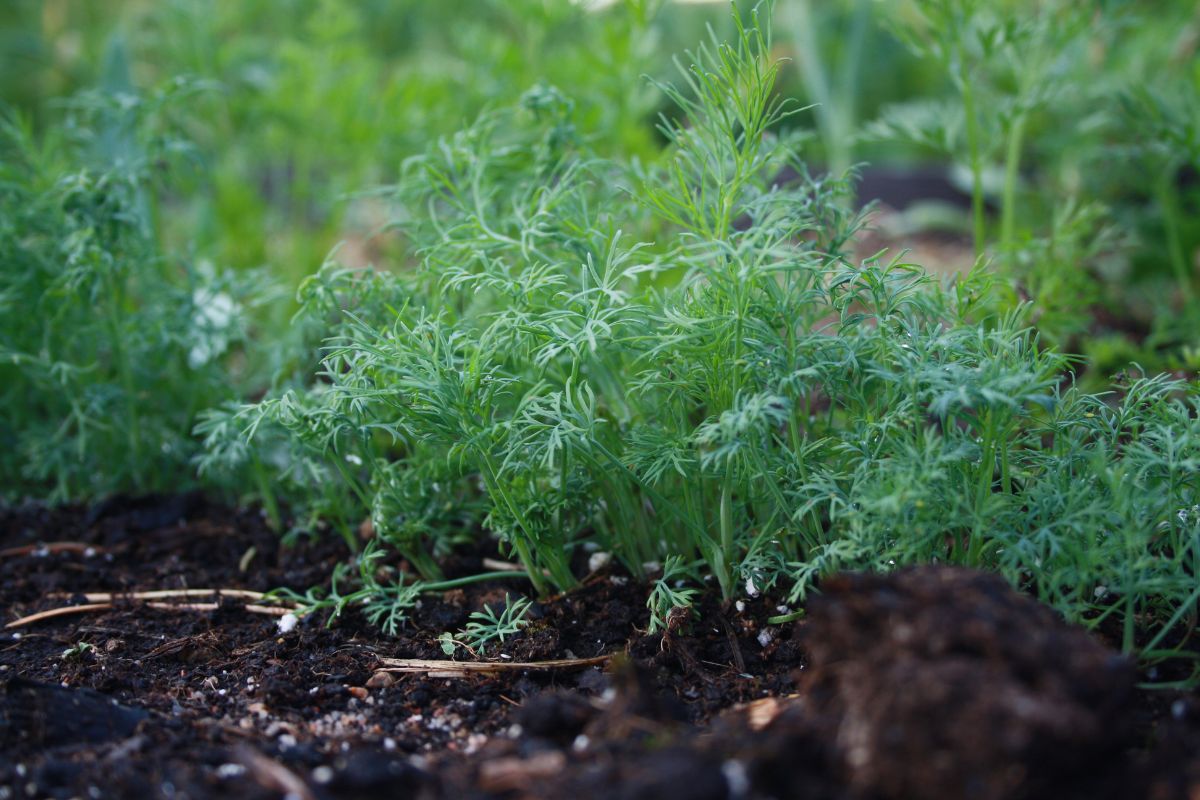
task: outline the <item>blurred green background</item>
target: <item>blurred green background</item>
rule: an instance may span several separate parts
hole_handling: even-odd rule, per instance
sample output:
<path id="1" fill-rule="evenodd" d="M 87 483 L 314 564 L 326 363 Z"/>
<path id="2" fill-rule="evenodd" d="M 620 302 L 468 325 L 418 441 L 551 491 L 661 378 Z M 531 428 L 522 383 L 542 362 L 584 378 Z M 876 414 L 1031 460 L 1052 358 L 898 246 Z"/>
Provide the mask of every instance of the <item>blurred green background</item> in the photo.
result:
<path id="1" fill-rule="evenodd" d="M 6 0 L 0 12 L 0 113 L 16 134 L 0 150 L 11 218 L 40 199 L 73 215 L 52 187 L 63 176 L 120 174 L 123 160 L 159 159 L 128 180 L 147 242 L 137 241 L 131 288 L 108 293 L 115 314 L 154 310 L 158 320 L 208 313 L 157 303 L 177 288 L 191 305 L 218 292 L 192 287 L 198 274 L 263 272 L 275 293 L 237 296 L 256 326 L 241 333 L 246 342 L 286 340 L 295 287 L 331 256 L 346 266 L 403 267 L 412 257 L 388 230 L 390 212 L 371 190 L 397 180 L 403 162 L 486 111 L 514 103 L 534 86 L 554 86 L 574 104 L 573 123 L 593 153 L 638 164 L 654 162 L 665 145 L 656 124 L 668 107 L 653 80 L 673 80 L 689 49 L 710 35 L 724 40 L 733 22 L 725 2 L 517 0 Z M 1200 364 L 1197 264 L 1200 234 L 1200 10 L 1192 0 L 780 0 L 772 6 L 774 53 L 786 61 L 779 90 L 806 108 L 789 121 L 809 132 L 804 155 L 813 171 L 862 169 L 859 199 L 882 204 L 860 254 L 910 248 L 913 261 L 952 276 L 983 262 L 1001 287 L 1000 302 L 1017 305 L 1047 341 L 1083 357 L 1080 373 L 1095 388 L 1132 364 L 1194 377 Z M 97 401 L 70 410 L 82 430 L 109 412 L 123 392 L 146 413 L 172 405 L 131 377 L 88 378 L 91 363 L 120 363 L 120 331 L 110 331 L 111 351 L 39 358 L 51 337 L 67 341 L 88 325 L 88 309 L 104 302 L 77 294 L 78 309 L 1 324 L 0 352 L 41 365 L 36 391 L 9 379 L 12 397 L 68 396 L 95 380 Z M 212 375 L 213 394 L 194 398 L 186 416 L 164 424 L 186 440 L 198 409 L 227 400 L 257 397 L 280 372 L 283 348 L 248 348 Z M 53 246 L 39 256 L 45 275 L 30 279 L 22 223 L 14 223 L 6 245 L 0 313 L 57 302 L 63 291 Z M 27 418 L 15 413 L 0 428 L 0 444 L 7 447 L 36 422 L 81 452 L 94 445 L 31 399 Z M 154 110 L 136 136 L 118 118 L 134 107 Z M 187 329 L 158 337 L 186 353 Z M 72 228 L 46 224 L 44 240 L 51 243 Z M 73 390 L 61 388 L 66 374 L 84 376 Z M 153 276 L 153 288 L 138 287 L 139 274 Z M 175 358 L 179 381 L 191 380 Z"/>
<path id="2" fill-rule="evenodd" d="M 458 0 L 440 4 L 407 0 L 157 0 L 8 0 L 0 14 L 0 99 L 43 130 L 62 118 L 62 100 L 88 88 L 145 92 L 180 76 L 208 87 L 192 101 L 182 122 L 202 159 L 187 181 L 175 183 L 162 231 L 169 245 L 200 251 L 224 266 L 262 265 L 292 280 L 312 272 L 335 243 L 346 240 L 342 259 L 359 264 L 377 255 L 368 239 L 380 222 L 369 203 L 352 203 L 353 194 L 394 178 L 402 159 L 470 120 L 484 108 L 511 102 L 538 81 L 555 85 L 577 104 L 578 122 L 599 154 L 652 158 L 661 143 L 654 125 L 663 100 L 643 76 L 672 77 L 671 58 L 702 39 L 710 25 L 719 35 L 730 26 L 727 3 L 643 1 L 577 3 L 566 0 Z M 1015 20 L 1057 13 L 1055 6 L 1072 6 L 1096 22 L 1081 33 L 1027 39 L 1019 52 L 1020 61 L 1049 63 L 1038 82 L 1055 86 L 1038 98 L 1021 85 L 1017 69 L 983 66 L 994 92 L 992 116 L 1000 120 L 1019 101 L 1031 106 L 1021 167 L 1055 192 L 1028 192 L 1029 220 L 1042 221 L 1065 192 L 1119 205 L 1140 191 L 1145 164 L 1111 149 L 1130 128 L 1116 96 L 1130 88 L 1157 87 L 1169 101 L 1195 94 L 1200 11 L 1184 0 L 1097 0 L 1067 4 L 1032 0 L 998 0 L 981 6 Z M 925 7 L 982 5 L 905 0 L 782 0 L 774 5 L 775 50 L 788 60 L 781 88 L 804 105 L 819 104 L 795 120 L 814 131 L 810 159 L 840 171 L 854 164 L 955 163 L 957 154 L 937 105 L 954 95 L 955 81 L 929 52 L 913 51 L 929 35 Z M 1142 233 L 1163 225 L 1154 208 L 1115 208 L 1125 225 Z M 1135 255 L 1140 271 L 1153 273 L 1162 253 L 1151 247 Z M 997 171 L 1003 158 L 998 146 L 985 155 Z"/>
<path id="3" fill-rule="evenodd" d="M 369 202 L 353 203 L 354 194 L 395 178 L 402 159 L 469 122 L 483 109 L 510 103 L 539 81 L 556 86 L 576 103 L 577 122 L 598 154 L 653 158 L 662 142 L 654 126 L 663 101 L 646 77 L 672 78 L 672 56 L 698 43 L 710 25 L 720 34 L 731 26 L 726 3 L 617 2 L 600 8 L 559 0 L 457 0 L 445 4 L 399 0 L 252 0 L 230 3 L 201 0 L 11 0 L 0 18 L 0 97 L 42 131 L 61 122 L 63 100 L 84 89 L 146 92 L 180 76 L 207 87 L 191 101 L 181 122 L 202 160 L 185 180 L 173 184 L 162 232 L 169 246 L 198 250 L 224 266 L 270 265 L 272 271 L 293 280 L 314 271 L 334 244 L 345 239 L 341 259 L 360 264 L 377 255 L 368 240 L 380 222 Z M 856 121 L 868 118 L 886 103 L 937 87 L 942 76 L 877 28 L 877 2 L 780 3 L 776 39 L 779 56 L 792 57 L 810 34 L 797 34 L 809 24 L 818 25 L 822 60 L 856 68 L 835 70 L 830 80 L 853 83 L 854 98 L 809 98 L 801 68 L 813 59 L 795 58 L 785 72 L 785 89 L 806 104 L 819 99 L 837 109 L 837 121 L 817 148 L 836 140 L 835 162 L 842 168 L 861 155 L 852 141 Z M 800 122 L 816 125 L 808 113 Z"/>

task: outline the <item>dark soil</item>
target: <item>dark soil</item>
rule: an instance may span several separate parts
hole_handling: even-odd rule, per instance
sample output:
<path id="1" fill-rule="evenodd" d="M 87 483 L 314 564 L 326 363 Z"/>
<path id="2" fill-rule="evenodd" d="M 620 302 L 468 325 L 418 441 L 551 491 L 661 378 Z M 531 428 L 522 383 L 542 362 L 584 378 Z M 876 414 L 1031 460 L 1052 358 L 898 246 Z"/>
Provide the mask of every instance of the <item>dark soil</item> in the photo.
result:
<path id="1" fill-rule="evenodd" d="M 846 576 L 826 581 L 802 623 L 769 625 L 778 606 L 762 597 L 725 609 L 712 600 L 667 636 L 644 632 L 646 589 L 615 571 L 593 575 L 574 593 L 534 605 L 531 625 L 489 656 L 523 662 L 618 654 L 607 666 L 447 677 L 379 672 L 383 658 L 445 659 L 436 636 L 463 626 L 471 610 L 529 589 L 517 580 L 478 585 L 424 600 L 400 636 L 384 638 L 351 609 L 329 626 L 313 617 L 282 634 L 276 621 L 227 598 L 214 610 L 168 610 L 122 601 L 109 610 L 58 617 L 0 634 L 0 797 L 381 798 L 559 797 L 584 798 L 1200 798 L 1200 702 L 1196 697 L 1138 690 L 1134 668 L 1104 645 L 990 576 L 948 568 L 923 568 L 887 576 Z M 284 549 L 258 513 L 213 507 L 197 496 L 115 500 L 91 509 L 20 508 L 0 512 L 0 604 L 5 620 L 82 601 L 82 592 L 222 587 L 260 590 L 320 585 L 345 552 L 333 537 Z M 482 551 L 445 565 L 449 577 L 481 571 Z"/>

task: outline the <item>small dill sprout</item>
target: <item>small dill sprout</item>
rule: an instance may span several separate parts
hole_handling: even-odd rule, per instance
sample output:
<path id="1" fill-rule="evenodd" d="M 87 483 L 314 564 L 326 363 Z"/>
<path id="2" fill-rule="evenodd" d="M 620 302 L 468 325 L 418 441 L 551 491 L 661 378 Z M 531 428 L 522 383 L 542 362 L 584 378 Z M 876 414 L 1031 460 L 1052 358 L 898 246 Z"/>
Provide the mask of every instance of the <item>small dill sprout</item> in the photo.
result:
<path id="1" fill-rule="evenodd" d="M 531 601 L 525 598 L 518 598 L 514 600 L 506 593 L 503 608 L 498 615 L 491 606 L 485 605 L 483 609 L 472 613 L 466 626 L 456 637 L 446 632 L 438 638 L 446 655 L 452 655 L 456 647 L 462 646 L 474 655 L 484 655 L 490 643 L 503 643 L 506 639 L 515 635 L 529 623 L 526 617 L 532 605 Z"/>
<path id="2" fill-rule="evenodd" d="M 694 598 L 698 593 L 697 589 L 680 585 L 687 579 L 688 569 L 679 556 L 670 556 L 663 564 L 661 576 L 655 580 L 647 604 L 650 613 L 649 632 L 653 633 L 667 629 L 670 616 L 678 609 L 693 613 L 692 606 Z"/>

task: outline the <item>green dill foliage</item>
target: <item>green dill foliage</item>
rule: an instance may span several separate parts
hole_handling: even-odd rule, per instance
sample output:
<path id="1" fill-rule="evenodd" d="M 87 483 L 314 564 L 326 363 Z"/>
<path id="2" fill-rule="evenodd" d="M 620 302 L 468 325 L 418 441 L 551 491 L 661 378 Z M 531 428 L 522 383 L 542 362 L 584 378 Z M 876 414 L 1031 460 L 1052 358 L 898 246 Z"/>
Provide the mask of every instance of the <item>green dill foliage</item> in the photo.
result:
<path id="1" fill-rule="evenodd" d="M 594 157 L 574 132 L 572 102 L 550 87 L 538 86 L 515 108 L 494 112 L 408 163 L 405 180 L 393 190 L 397 226 L 420 259 L 414 270 L 391 274 L 325 270 L 302 289 L 302 301 L 344 311 L 330 323 L 321 371 L 311 383 L 230 413 L 247 452 L 273 449 L 284 473 L 308 472 L 340 494 L 346 523 L 370 514 L 378 544 L 397 548 L 426 580 L 437 580 L 432 555 L 458 535 L 481 528 L 500 539 L 541 594 L 575 585 L 570 556 L 586 540 L 612 552 L 638 577 L 650 561 L 666 564 L 648 605 L 656 628 L 704 582 L 714 582 L 725 599 L 771 589 L 801 603 L 821 576 L 843 569 L 889 569 L 899 564 L 938 561 L 997 569 L 1079 621 L 1119 620 L 1132 651 L 1137 620 L 1154 620 L 1156 654 L 1175 643 L 1193 606 L 1200 545 L 1196 386 L 1160 378 L 1132 378 L 1106 397 L 1071 389 L 1071 360 L 1042 344 L 1022 308 L 996 315 L 988 275 L 978 270 L 944 288 L 898 256 L 851 261 L 847 246 L 863 219 L 844 204 L 847 180 L 809 176 L 783 123 L 794 113 L 772 90 L 779 68 L 756 16 L 727 43 L 714 40 L 687 55 L 682 86 L 662 85 L 680 115 L 661 122 L 670 147 L 654 164 L 628 166 Z M 785 185 L 776 179 L 786 165 L 803 177 Z"/>
<path id="2" fill-rule="evenodd" d="M 969 174 L 973 236 L 977 258 L 993 252 L 1006 275 L 1029 301 L 1030 318 L 1049 339 L 1061 344 L 1085 328 L 1088 308 L 1100 299 L 1096 278 L 1086 270 L 1098 254 L 1113 249 L 1115 237 L 1103 207 L 1082 200 L 1078 182 L 1062 176 L 1065 166 L 1075 167 L 1075 152 L 1095 148 L 1093 129 L 1098 108 L 1113 104 L 1113 88 L 1107 80 L 1093 80 L 1092 50 L 1108 46 L 1120 28 L 1113 14 L 1098 14 L 1089 4 L 1055 0 L 916 0 L 893 6 L 894 31 L 923 60 L 939 65 L 953 90 L 951 98 L 924 98 L 884 107 L 881 117 L 864 130 L 867 139 L 905 141 L 950 157 Z M 1076 136 L 1057 153 L 1052 151 L 1056 129 L 1070 127 Z M 991 199 L 999 209 L 999 225 L 991 227 L 985 203 Z M 1021 172 L 1037 156 L 1036 188 Z M 1053 198 L 1050 208 L 1042 204 L 1045 197 Z"/>
<path id="3" fill-rule="evenodd" d="M 314 587 L 301 594 L 289 589 L 277 590 L 274 594 L 296 603 L 298 617 L 320 612 L 327 613 L 326 624 L 330 625 L 349 607 L 360 606 L 368 620 L 379 627 L 388 635 L 395 635 L 406 620 L 408 612 L 417 605 L 423 587 L 415 583 L 404 584 L 390 579 L 389 570 L 382 562 L 387 552 L 372 542 L 351 562 L 342 562 L 335 567 L 328 589 Z M 348 590 L 344 588 L 351 582 L 354 588 Z"/>
<path id="4" fill-rule="evenodd" d="M 249 314 L 262 283 L 252 274 L 233 275 L 202 259 L 166 254 L 158 244 L 156 218 L 167 175 L 182 168 L 193 153 L 178 133 L 178 111 L 201 87 L 175 80 L 155 92 L 137 93 L 128 82 L 119 50 L 112 53 L 106 89 L 79 95 L 68 107 L 65 128 L 39 137 L 19 118 L 5 117 L 0 130 L 0 403 L 5 409 L 0 421 L 0 494 L 11 497 L 26 494 L 59 501 L 94 497 L 118 491 L 177 490 L 191 481 L 190 460 L 197 448 L 190 431 L 197 413 L 237 392 L 230 366 L 244 352 L 249 330 Z"/>
<path id="5" fill-rule="evenodd" d="M 981 255 L 986 241 L 984 209 L 985 169 L 999 160 L 1003 165 L 1001 248 L 1006 251 L 1014 247 L 1018 178 L 1029 126 L 1040 112 L 1053 104 L 1062 104 L 1077 88 L 1089 42 L 1109 20 L 1084 4 L 1055 0 L 1007 0 L 995 3 L 978 0 L 916 0 L 910 4 L 898 4 L 896 31 L 918 55 L 941 64 L 957 95 L 956 104 L 919 106 L 913 115 L 901 105 L 888 110 L 876 128 L 883 135 L 903 133 L 958 157 L 970 168 L 976 253 Z"/>
<path id="6" fill-rule="evenodd" d="M 529 623 L 526 617 L 533 602 L 523 597 L 514 600 L 506 593 L 503 611 L 497 613 L 491 605 L 485 605 L 482 611 L 473 612 L 467 625 L 456 637 L 447 632 L 438 638 L 446 655 L 453 655 L 457 647 L 463 647 L 474 655 L 484 655 L 490 643 L 502 644 L 506 639 L 515 635 Z"/>
<path id="7" fill-rule="evenodd" d="M 1154 84 L 1134 86 L 1121 96 L 1123 112 L 1120 121 L 1125 124 L 1129 142 L 1115 148 L 1117 155 L 1125 158 L 1152 176 L 1151 189 L 1155 198 L 1161 225 L 1161 240 L 1180 298 L 1191 312 L 1184 320 L 1183 330 L 1176 332 L 1182 338 L 1190 338 L 1196 321 L 1196 280 L 1194 267 L 1189 266 L 1189 253 L 1194 253 L 1199 243 L 1195 224 L 1187 231 L 1185 208 L 1188 200 L 1181 176 L 1182 170 L 1200 171 L 1200 74 L 1193 70 L 1194 74 L 1174 79 L 1160 77 Z M 1190 200 L 1195 205 L 1196 195 L 1194 188 Z"/>
<path id="8" fill-rule="evenodd" d="M 648 633 L 667 630 L 670 614 L 675 608 L 690 609 L 698 590 L 692 586 L 688 586 L 689 577 L 687 569 L 679 555 L 668 556 L 663 564 L 661 576 L 653 582 L 651 593 L 647 600 L 647 607 L 650 613 Z"/>
<path id="9" fill-rule="evenodd" d="M 527 574 L 517 571 L 485 572 L 458 578 L 434 582 L 410 580 L 411 576 L 401 573 L 387 561 L 388 550 L 375 538 L 352 558 L 336 565 L 327 587 L 312 587 L 302 594 L 289 588 L 276 589 L 272 594 L 293 602 L 295 616 L 306 616 L 316 613 L 326 613 L 326 625 L 331 625 L 348 608 L 359 607 L 369 622 L 381 628 L 387 635 L 395 635 L 406 622 L 410 611 L 418 605 L 422 594 L 436 595 L 452 589 L 479 582 L 512 579 L 527 579 Z"/>
<path id="10" fill-rule="evenodd" d="M 276 0 L 212 4 L 209 0 L 173 0 L 161 3 L 98 0 L 64 5 L 53 15 L 23 12 L 23 33 L 49 52 L 31 66 L 31 56 L 5 63 L 4 96 L 25 101 L 29 85 L 88 80 L 93 70 L 86 56 L 110 37 L 126 36 L 135 73 L 162 82 L 176 75 L 196 76 L 221 88 L 196 101 L 187 128 L 206 154 L 206 169 L 166 223 L 164 234 L 179 245 L 195 244 L 221 263 L 240 267 L 268 263 L 276 274 L 294 283 L 310 274 L 334 241 L 347 240 L 346 253 L 358 266 L 393 252 L 389 241 L 375 236 L 381 216 L 371 197 L 347 197 L 354 190 L 394 178 L 395 165 L 487 108 L 510 103 L 533 82 L 548 74 L 580 101 L 579 126 L 606 152 L 652 154 L 656 148 L 652 127 L 643 122 L 659 99 L 639 75 L 659 71 L 664 38 L 678 38 L 679 19 L 658 19 L 659 0 L 624 0 L 596 13 L 582 3 L 535 0 L 464 0 L 455 4 L 296 0 L 282 9 Z M 46 104 L 28 99 L 29 113 L 45 113 Z M 54 38 L 81 43 L 59 47 Z"/>
<path id="11" fill-rule="evenodd" d="M 1187 266 L 1200 240 L 1200 228 L 1189 222 L 1188 208 L 1197 201 L 1181 171 L 1195 168 L 1198 95 L 1194 4 L 1174 2 L 1089 4 L 1052 0 L 907 0 L 888 5 L 885 24 L 917 55 L 916 65 L 938 66 L 947 85 L 889 105 L 862 132 L 863 141 L 915 144 L 915 153 L 948 155 L 962 171 L 973 195 L 971 215 L 976 257 L 990 257 L 1013 289 L 995 300 L 1010 307 L 1026 301 L 1029 320 L 1051 343 L 1085 351 L 1097 308 L 1107 306 L 1121 316 L 1145 319 L 1155 333 L 1136 356 L 1141 363 L 1166 368 L 1195 328 L 1195 277 Z M 1188 314 L 1155 314 L 1165 304 L 1186 307 Z M 1089 380 L 1093 385 L 1112 376 L 1111 370 Z"/>

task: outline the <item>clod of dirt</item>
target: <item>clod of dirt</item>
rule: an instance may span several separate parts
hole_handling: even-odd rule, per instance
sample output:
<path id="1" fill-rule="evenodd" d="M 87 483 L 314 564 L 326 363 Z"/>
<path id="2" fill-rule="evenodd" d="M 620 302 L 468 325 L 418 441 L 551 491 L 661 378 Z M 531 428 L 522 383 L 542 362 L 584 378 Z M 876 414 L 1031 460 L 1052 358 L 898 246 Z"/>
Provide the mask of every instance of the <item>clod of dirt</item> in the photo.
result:
<path id="1" fill-rule="evenodd" d="M 204 507 L 203 498 L 197 491 L 189 493 L 135 497 L 119 495 L 108 498 L 90 507 L 85 518 L 85 525 L 92 526 L 102 519 L 113 518 L 120 520 L 129 531 L 136 532 L 145 532 L 172 525 L 188 517 Z"/>
<path id="2" fill-rule="evenodd" d="M 573 741 L 595 714 L 595 710 L 586 698 L 574 691 L 545 691 L 532 697 L 521 706 L 516 715 L 516 721 L 528 736 L 550 740 L 561 746 L 566 745 Z"/>
<path id="3" fill-rule="evenodd" d="M 810 620 L 804 635 L 812 665 L 805 685 L 815 712 L 831 722 L 841 767 L 851 788 L 882 798 L 970 797 L 980 799 L 1065 796 L 1097 777 L 1098 767 L 1129 744 L 1128 707 L 1133 695 L 1135 673 L 1132 664 L 1103 647 L 1081 629 L 1067 625 L 1053 611 L 1014 591 L 998 576 L 955 568 L 927 567 L 904 570 L 888 576 L 853 574 L 828 580 L 810 606 Z"/>
<path id="4" fill-rule="evenodd" d="M 15 677 L 8 681 L 3 691 L 3 702 L 0 706 L 0 745 L 6 747 L 50 747 L 88 743 L 98 743 L 132 736 L 140 722 L 150 716 L 146 711 L 125 706 L 99 692 L 84 688 L 74 689 L 44 684 Z"/>
<path id="5" fill-rule="evenodd" d="M 375 749 L 359 749 L 335 759 L 329 768 L 331 777 L 327 785 L 330 792 L 345 798 L 392 797 L 409 797 L 418 796 L 430 781 L 430 777 L 404 757 Z"/>

